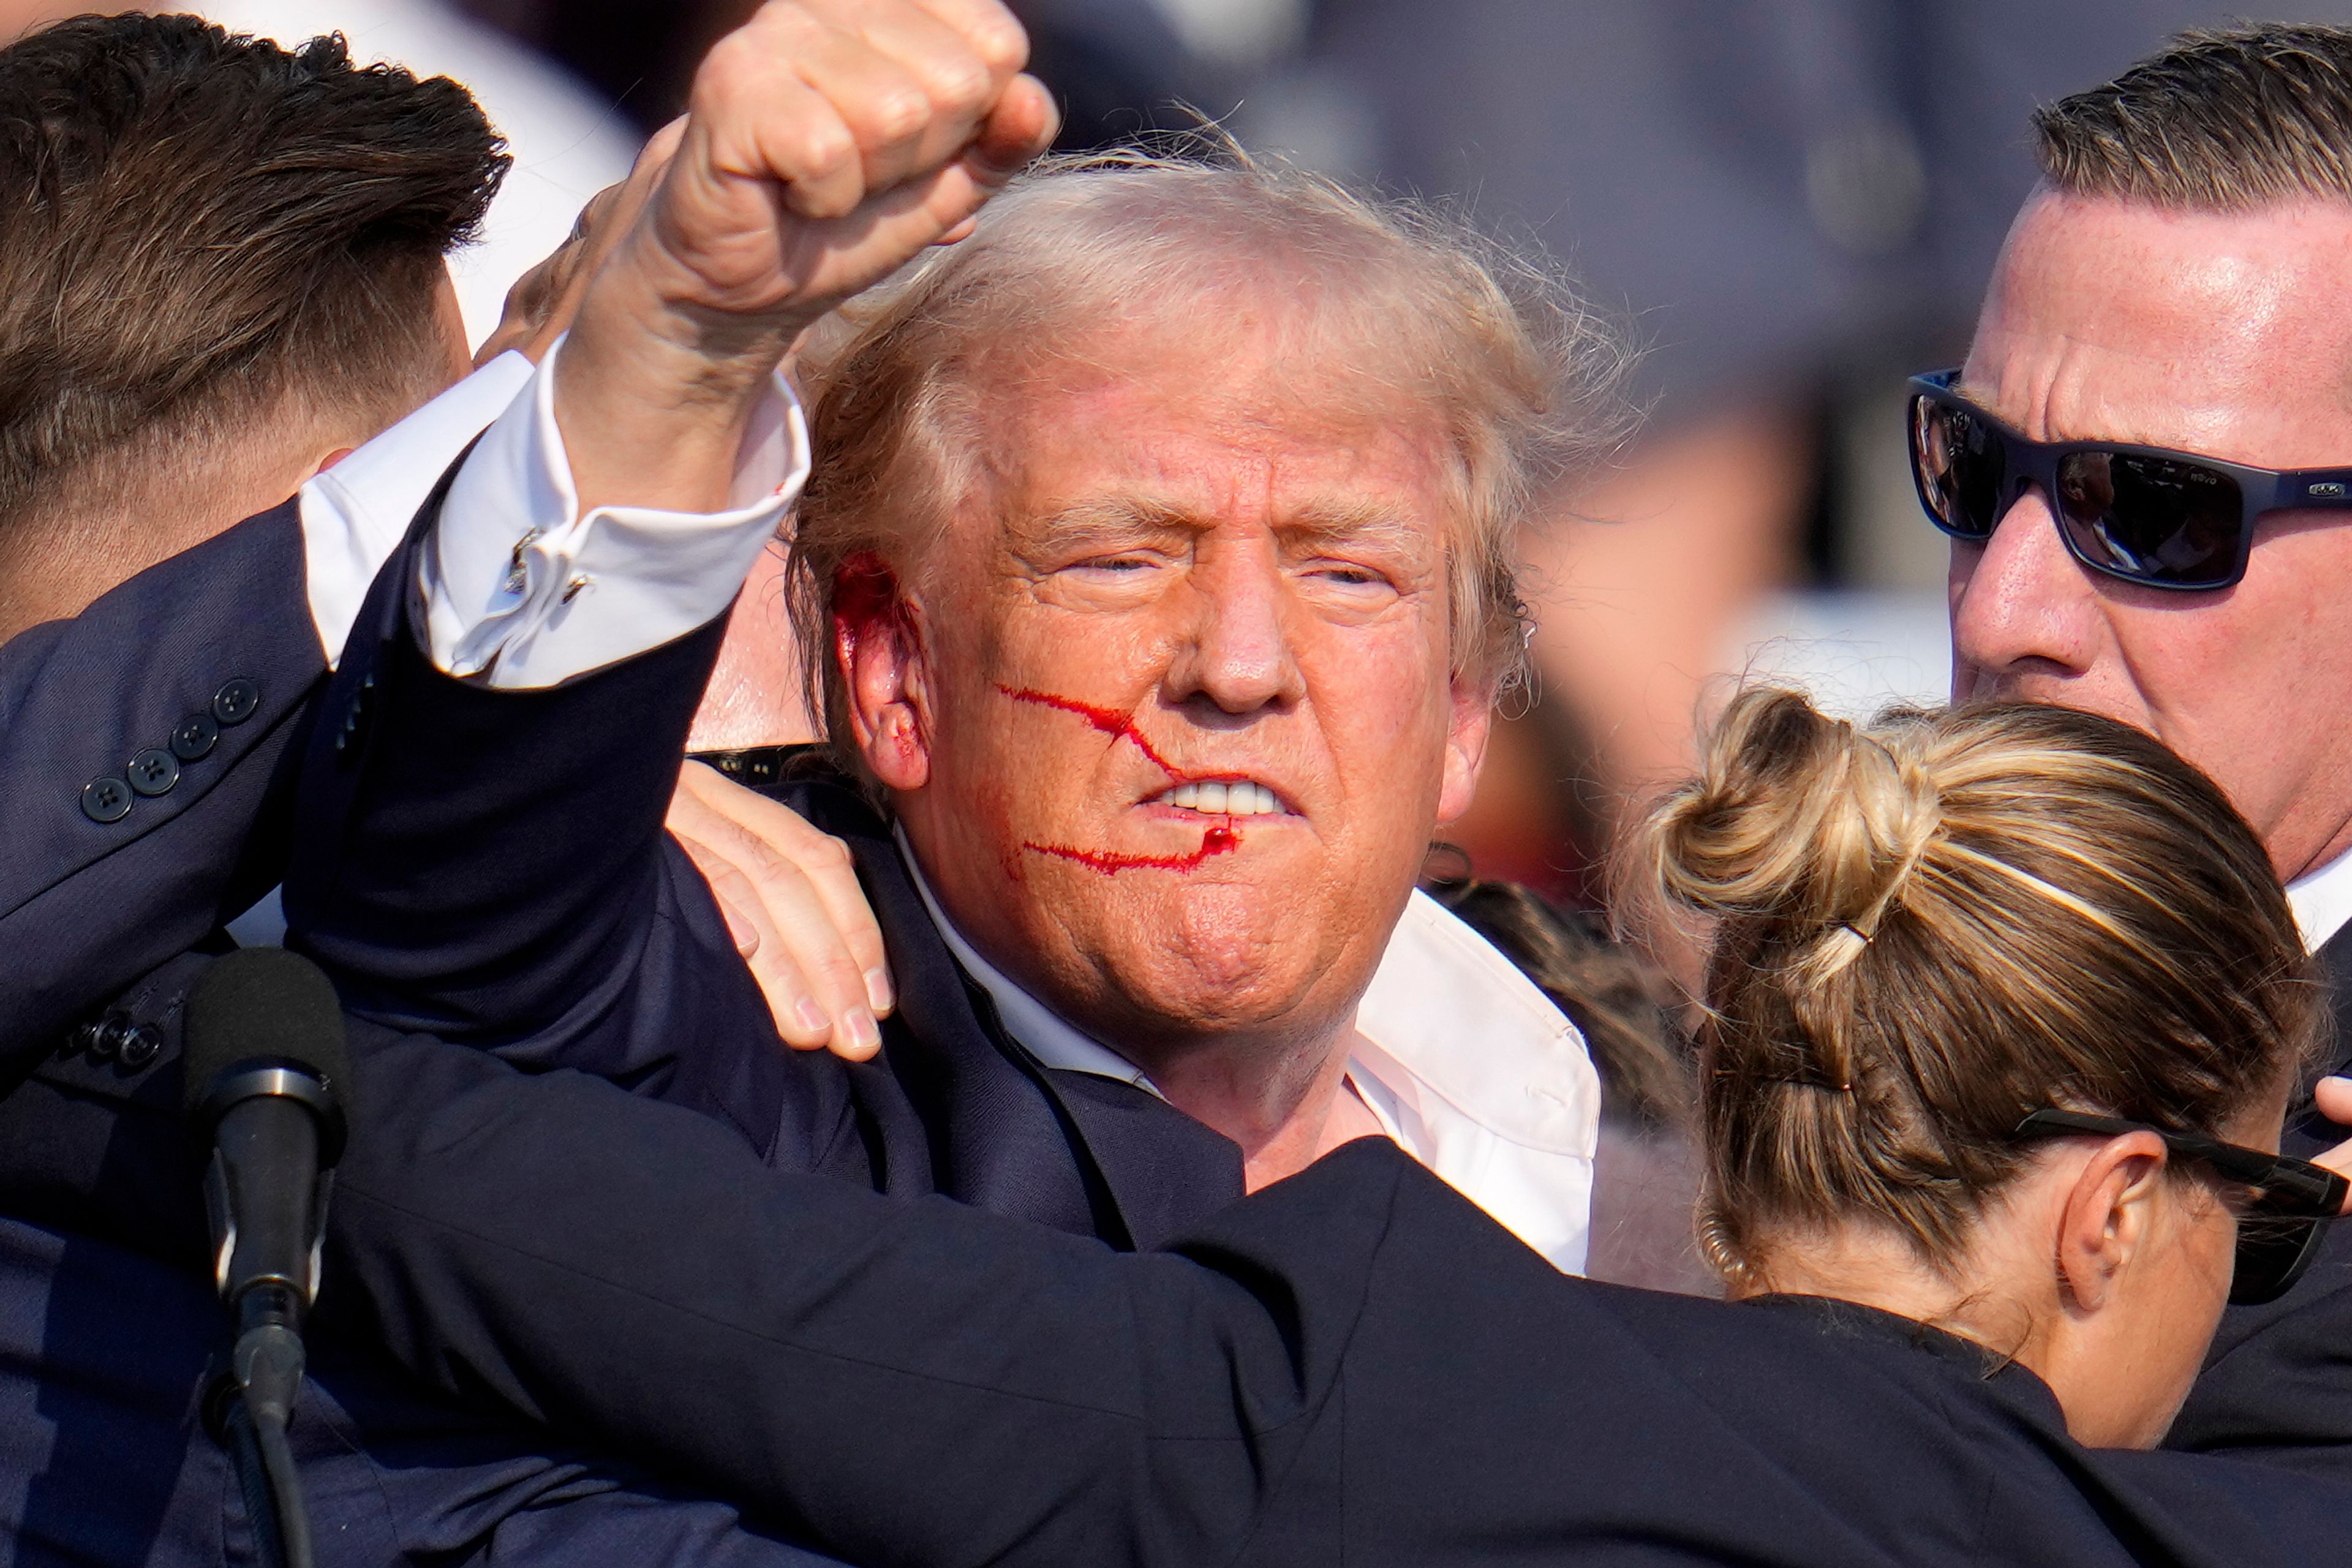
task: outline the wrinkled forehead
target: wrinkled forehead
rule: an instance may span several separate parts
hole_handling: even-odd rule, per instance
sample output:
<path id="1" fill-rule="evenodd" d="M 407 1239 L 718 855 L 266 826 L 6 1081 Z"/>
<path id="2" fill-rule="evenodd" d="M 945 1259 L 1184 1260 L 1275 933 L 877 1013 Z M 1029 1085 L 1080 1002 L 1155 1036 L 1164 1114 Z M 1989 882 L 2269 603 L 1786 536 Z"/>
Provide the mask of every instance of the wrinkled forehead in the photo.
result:
<path id="1" fill-rule="evenodd" d="M 2034 437 L 2050 439 L 2105 439 L 2179 448 L 2268 468 L 2352 464 L 2352 203 L 2305 201 L 2232 213 L 2181 211 L 2110 198 L 2077 198 L 2043 190 L 2027 203 L 2003 247 L 1962 379 L 1962 391 Z"/>
<path id="2" fill-rule="evenodd" d="M 986 453 L 984 481 L 963 511 L 1015 543 L 1038 531 L 1132 513 L 1200 526 L 1375 529 L 1392 545 L 1437 561 L 1451 548 L 1467 507 L 1466 468 L 1454 436 L 1452 411 L 1406 359 L 1300 310 L 1234 309 L 1205 326 L 1160 311 L 1110 330 L 1079 331 L 1002 365 L 971 389 Z"/>

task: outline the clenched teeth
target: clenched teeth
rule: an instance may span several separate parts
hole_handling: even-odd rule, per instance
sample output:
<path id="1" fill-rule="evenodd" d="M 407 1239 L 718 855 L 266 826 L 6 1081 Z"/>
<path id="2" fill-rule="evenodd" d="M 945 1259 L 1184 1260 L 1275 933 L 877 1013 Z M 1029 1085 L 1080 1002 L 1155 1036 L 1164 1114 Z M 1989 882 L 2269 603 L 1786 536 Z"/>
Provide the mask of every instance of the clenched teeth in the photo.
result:
<path id="1" fill-rule="evenodd" d="M 1286 808 L 1272 790 L 1249 780 L 1180 784 L 1156 796 L 1153 802 L 1207 814 L 1237 816 L 1283 813 Z"/>

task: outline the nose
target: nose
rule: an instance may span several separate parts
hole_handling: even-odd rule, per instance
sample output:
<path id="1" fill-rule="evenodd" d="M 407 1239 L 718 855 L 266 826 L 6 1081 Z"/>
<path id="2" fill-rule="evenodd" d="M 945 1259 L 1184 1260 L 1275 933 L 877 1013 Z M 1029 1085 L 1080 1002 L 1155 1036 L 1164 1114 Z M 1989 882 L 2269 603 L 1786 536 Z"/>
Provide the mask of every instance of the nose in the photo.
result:
<path id="1" fill-rule="evenodd" d="M 1306 689 L 1287 624 L 1286 583 L 1271 539 L 1242 545 L 1223 542 L 1205 550 L 1190 574 L 1188 588 L 1193 603 L 1182 642 L 1168 670 L 1166 696 L 1172 702 L 1238 717 L 1297 703 Z"/>
<path id="2" fill-rule="evenodd" d="M 1954 539 L 1950 579 L 1950 613 L 1956 700 L 1980 694 L 1970 688 L 1978 681 L 2024 673 L 2083 673 L 2092 658 L 2097 593 L 2087 572 L 2067 552 L 2046 499 L 2035 489 L 2025 491 L 2002 516 L 1990 539 L 1979 545 Z"/>

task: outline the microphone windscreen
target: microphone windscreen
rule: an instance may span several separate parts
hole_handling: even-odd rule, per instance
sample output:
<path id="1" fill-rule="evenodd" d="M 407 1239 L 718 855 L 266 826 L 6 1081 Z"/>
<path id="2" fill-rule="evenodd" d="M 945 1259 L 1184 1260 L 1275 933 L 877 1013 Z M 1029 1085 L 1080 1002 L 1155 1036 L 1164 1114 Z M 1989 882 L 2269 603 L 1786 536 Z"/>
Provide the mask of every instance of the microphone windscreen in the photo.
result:
<path id="1" fill-rule="evenodd" d="M 348 1108 L 351 1075 L 343 1017 L 332 984 L 317 965 L 298 954 L 278 948 L 253 948 L 226 955 L 210 965 L 188 996 L 184 1025 L 184 1105 L 194 1115 L 222 1070 L 252 1058 L 272 1058 L 299 1065 L 327 1083 Z"/>

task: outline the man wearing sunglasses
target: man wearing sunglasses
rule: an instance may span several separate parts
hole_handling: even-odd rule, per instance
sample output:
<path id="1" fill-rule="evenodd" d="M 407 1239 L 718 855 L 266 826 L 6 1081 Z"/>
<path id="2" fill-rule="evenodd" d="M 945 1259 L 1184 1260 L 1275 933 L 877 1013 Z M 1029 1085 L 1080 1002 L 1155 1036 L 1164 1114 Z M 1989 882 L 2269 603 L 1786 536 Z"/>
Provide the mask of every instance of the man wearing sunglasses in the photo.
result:
<path id="1" fill-rule="evenodd" d="M 2017 218 L 1997 268 L 1966 365 L 1914 381 L 1908 429 L 1916 480 L 1929 519 L 1953 538 L 1950 598 L 1956 699 L 2019 698 L 2096 710 L 2150 731 L 2213 776 L 2262 834 L 2333 991 L 2340 1034 L 2352 1021 L 2352 30 L 2274 26 L 2187 35 L 2116 80 L 2042 109 L 2033 121 L 2044 180 Z M 2171 1441 L 2198 1448 L 2262 1448 L 2352 1475 L 2352 1229 L 2294 1224 L 2273 1185 L 2247 1211 L 2248 1244 L 2277 1283 L 2301 1278 L 2275 1302 L 2233 1309 Z M 2342 1135 L 2310 1108 L 2288 1126 L 2285 1152 L 2309 1156 Z"/>

